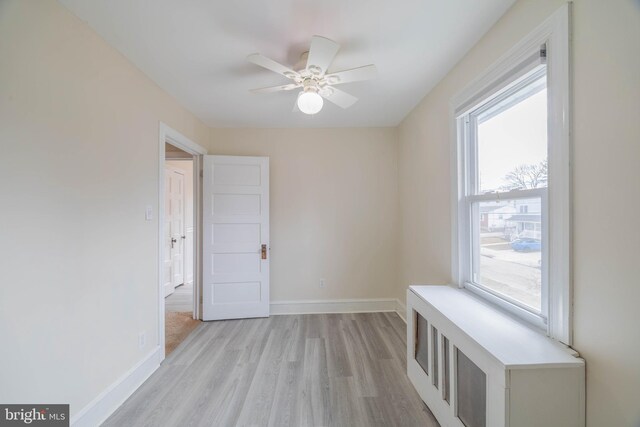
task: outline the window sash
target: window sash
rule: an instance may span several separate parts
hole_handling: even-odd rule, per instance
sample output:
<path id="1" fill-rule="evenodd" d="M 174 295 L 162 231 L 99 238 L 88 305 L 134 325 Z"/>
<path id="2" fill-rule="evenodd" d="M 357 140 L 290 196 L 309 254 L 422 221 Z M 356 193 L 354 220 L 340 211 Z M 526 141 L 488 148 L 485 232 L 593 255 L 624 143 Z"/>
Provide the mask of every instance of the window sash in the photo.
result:
<path id="1" fill-rule="evenodd" d="M 478 158 L 478 124 L 480 117 L 487 116 L 483 120 L 487 120 L 519 102 L 520 102 L 542 89 L 535 83 L 547 74 L 546 65 L 540 65 L 526 70 L 531 74 L 520 75 L 518 80 L 512 81 L 509 88 L 504 90 L 498 95 L 486 94 L 490 98 L 478 106 L 473 111 L 469 112 L 463 116 L 466 129 L 464 138 L 468 162 L 467 167 L 464 173 L 468 174 L 465 195 L 480 195 L 479 163 Z M 486 194 L 498 194 L 502 192 L 498 191 Z M 510 98 L 512 98 L 507 104 L 504 102 Z M 523 190 L 511 190 L 514 191 L 525 191 Z M 517 94 L 521 95 L 513 98 Z"/>
<path id="2" fill-rule="evenodd" d="M 549 272 L 548 187 L 480 193 L 477 129 L 479 119 L 488 120 L 487 116 L 491 117 L 506 109 L 505 105 L 512 106 L 541 89 L 535 83 L 547 74 L 546 64 L 532 60 L 537 54 L 532 54 L 525 63 L 519 66 L 501 81 L 503 87 L 493 86 L 495 92 L 483 92 L 484 98 L 475 97 L 476 105 L 459 118 L 459 131 L 463 142 L 464 158 L 462 173 L 464 185 L 461 203 L 464 208 L 463 218 L 459 218 L 464 224 L 465 255 L 461 256 L 462 268 L 461 284 L 465 288 L 540 329 L 547 331 L 549 311 Z M 538 312 L 513 298 L 495 291 L 473 280 L 480 261 L 479 243 L 475 241 L 477 233 L 474 227 L 479 227 L 478 214 L 473 207 L 484 201 L 514 200 L 539 197 L 542 202 L 541 212 L 542 224 L 541 283 L 541 310 Z M 524 90 L 524 94 L 520 96 L 515 95 Z M 514 98 L 506 104 L 508 98 Z"/>
<path id="3" fill-rule="evenodd" d="M 464 206 L 465 216 L 463 220 L 466 226 L 466 235 L 463 241 L 468 250 L 464 252 L 468 255 L 463 260 L 462 283 L 464 287 L 481 296 L 486 298 L 519 317 L 523 318 L 541 329 L 546 329 L 549 312 L 549 249 L 548 192 L 547 188 L 536 188 L 538 189 L 517 190 L 501 193 L 494 193 L 479 195 L 470 195 L 465 197 L 462 202 Z M 474 277 L 480 264 L 479 242 L 475 241 L 480 231 L 475 228 L 480 226 L 479 214 L 473 206 L 479 206 L 480 202 L 485 202 L 526 199 L 533 199 L 538 197 L 541 201 L 541 226 L 542 230 L 541 271 L 541 308 L 539 312 L 532 308 L 507 295 L 499 293 L 475 281 Z"/>

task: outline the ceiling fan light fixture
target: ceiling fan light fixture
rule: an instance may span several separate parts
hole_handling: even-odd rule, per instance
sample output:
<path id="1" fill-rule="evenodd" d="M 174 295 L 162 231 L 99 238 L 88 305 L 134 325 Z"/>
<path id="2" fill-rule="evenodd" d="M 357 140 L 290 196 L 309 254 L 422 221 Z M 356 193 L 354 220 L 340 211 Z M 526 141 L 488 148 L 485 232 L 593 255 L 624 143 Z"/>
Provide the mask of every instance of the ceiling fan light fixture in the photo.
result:
<path id="1" fill-rule="evenodd" d="M 318 113 L 322 109 L 323 105 L 323 98 L 312 88 L 305 88 L 305 90 L 300 92 L 297 99 L 297 105 L 300 110 L 301 111 L 306 114 L 311 115 Z"/>
<path id="2" fill-rule="evenodd" d="M 289 84 L 250 90 L 254 93 L 270 93 L 282 91 L 288 91 L 302 88 L 296 99 L 294 106 L 294 111 L 298 110 L 308 115 L 316 114 L 322 110 L 325 99 L 344 109 L 351 107 L 359 99 L 341 90 L 333 87 L 333 85 L 373 79 L 376 75 L 376 67 L 372 64 L 327 74 L 327 70 L 331 68 L 334 58 L 340 47 L 338 43 L 324 37 L 313 35 L 309 50 L 303 53 L 299 62 L 293 68 L 279 63 L 258 53 L 251 54 L 247 58 L 250 62 L 281 75 L 290 80 Z"/>

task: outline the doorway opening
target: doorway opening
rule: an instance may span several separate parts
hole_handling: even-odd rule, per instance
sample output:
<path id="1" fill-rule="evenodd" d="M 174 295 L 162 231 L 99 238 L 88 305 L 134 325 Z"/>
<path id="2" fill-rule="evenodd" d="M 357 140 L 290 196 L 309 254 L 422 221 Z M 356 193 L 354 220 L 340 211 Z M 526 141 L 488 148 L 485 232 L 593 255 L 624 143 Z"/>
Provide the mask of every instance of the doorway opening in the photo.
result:
<path id="1" fill-rule="evenodd" d="M 164 233 L 163 240 L 165 258 L 163 262 L 165 303 L 165 354 L 170 354 L 189 334 L 200 322 L 194 317 L 194 232 L 195 228 L 194 219 L 194 161 L 192 155 L 166 142 L 165 147 L 165 189 Z"/>
<path id="2" fill-rule="evenodd" d="M 159 310 L 159 344 L 165 356 L 170 354 L 200 323 L 201 263 L 202 257 L 200 252 L 201 206 L 201 174 L 202 156 L 206 154 L 206 150 L 167 126 L 160 123 L 159 165 L 159 286 L 158 290 Z"/>

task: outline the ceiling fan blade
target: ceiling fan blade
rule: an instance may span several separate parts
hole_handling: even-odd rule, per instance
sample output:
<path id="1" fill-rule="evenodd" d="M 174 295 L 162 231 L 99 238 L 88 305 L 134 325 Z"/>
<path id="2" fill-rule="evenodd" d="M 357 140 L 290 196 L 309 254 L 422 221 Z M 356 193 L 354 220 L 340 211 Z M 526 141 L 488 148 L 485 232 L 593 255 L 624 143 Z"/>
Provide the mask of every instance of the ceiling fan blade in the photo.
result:
<path id="1" fill-rule="evenodd" d="M 248 56 L 247 59 L 251 62 L 262 67 L 275 72 L 284 76 L 290 79 L 293 79 L 300 76 L 297 72 L 275 61 L 260 54 L 256 53 Z"/>
<path id="2" fill-rule="evenodd" d="M 377 77 L 377 69 L 375 65 L 372 64 L 325 75 L 325 78 L 328 84 L 332 85 L 373 79 Z"/>
<path id="3" fill-rule="evenodd" d="M 323 76 L 329 67 L 340 47 L 339 44 L 329 39 L 317 35 L 312 37 L 312 39 L 308 56 L 306 69 L 313 74 L 319 76 Z"/>
<path id="4" fill-rule="evenodd" d="M 345 92 L 335 88 L 327 88 L 327 90 L 319 92 L 322 96 L 329 101 L 345 109 L 351 106 L 359 99 Z"/>
<path id="5" fill-rule="evenodd" d="M 295 83 L 291 83 L 291 84 L 275 86 L 271 87 L 261 88 L 249 90 L 253 93 L 271 93 L 281 91 L 286 91 L 295 89 L 301 87 L 301 85 Z"/>

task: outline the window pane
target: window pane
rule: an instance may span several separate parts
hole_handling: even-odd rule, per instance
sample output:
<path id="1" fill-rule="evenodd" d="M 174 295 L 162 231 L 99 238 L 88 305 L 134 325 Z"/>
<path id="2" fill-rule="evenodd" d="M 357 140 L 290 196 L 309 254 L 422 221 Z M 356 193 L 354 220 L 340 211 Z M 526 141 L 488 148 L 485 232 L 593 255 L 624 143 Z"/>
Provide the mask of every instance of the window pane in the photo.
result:
<path id="1" fill-rule="evenodd" d="M 490 101 L 481 108 L 481 112 L 475 115 L 477 122 L 477 147 L 479 182 L 478 186 L 480 194 L 495 191 L 506 191 L 518 189 L 547 187 L 547 101 L 546 76 L 543 75 L 502 100 Z"/>
<path id="2" fill-rule="evenodd" d="M 476 241 L 474 247 L 474 281 L 498 294 L 511 298 L 537 312 L 541 311 L 542 258 L 541 254 L 543 237 L 541 216 L 542 208 L 540 198 L 478 202 L 475 207 L 478 213 L 479 223 L 476 227 Z"/>

